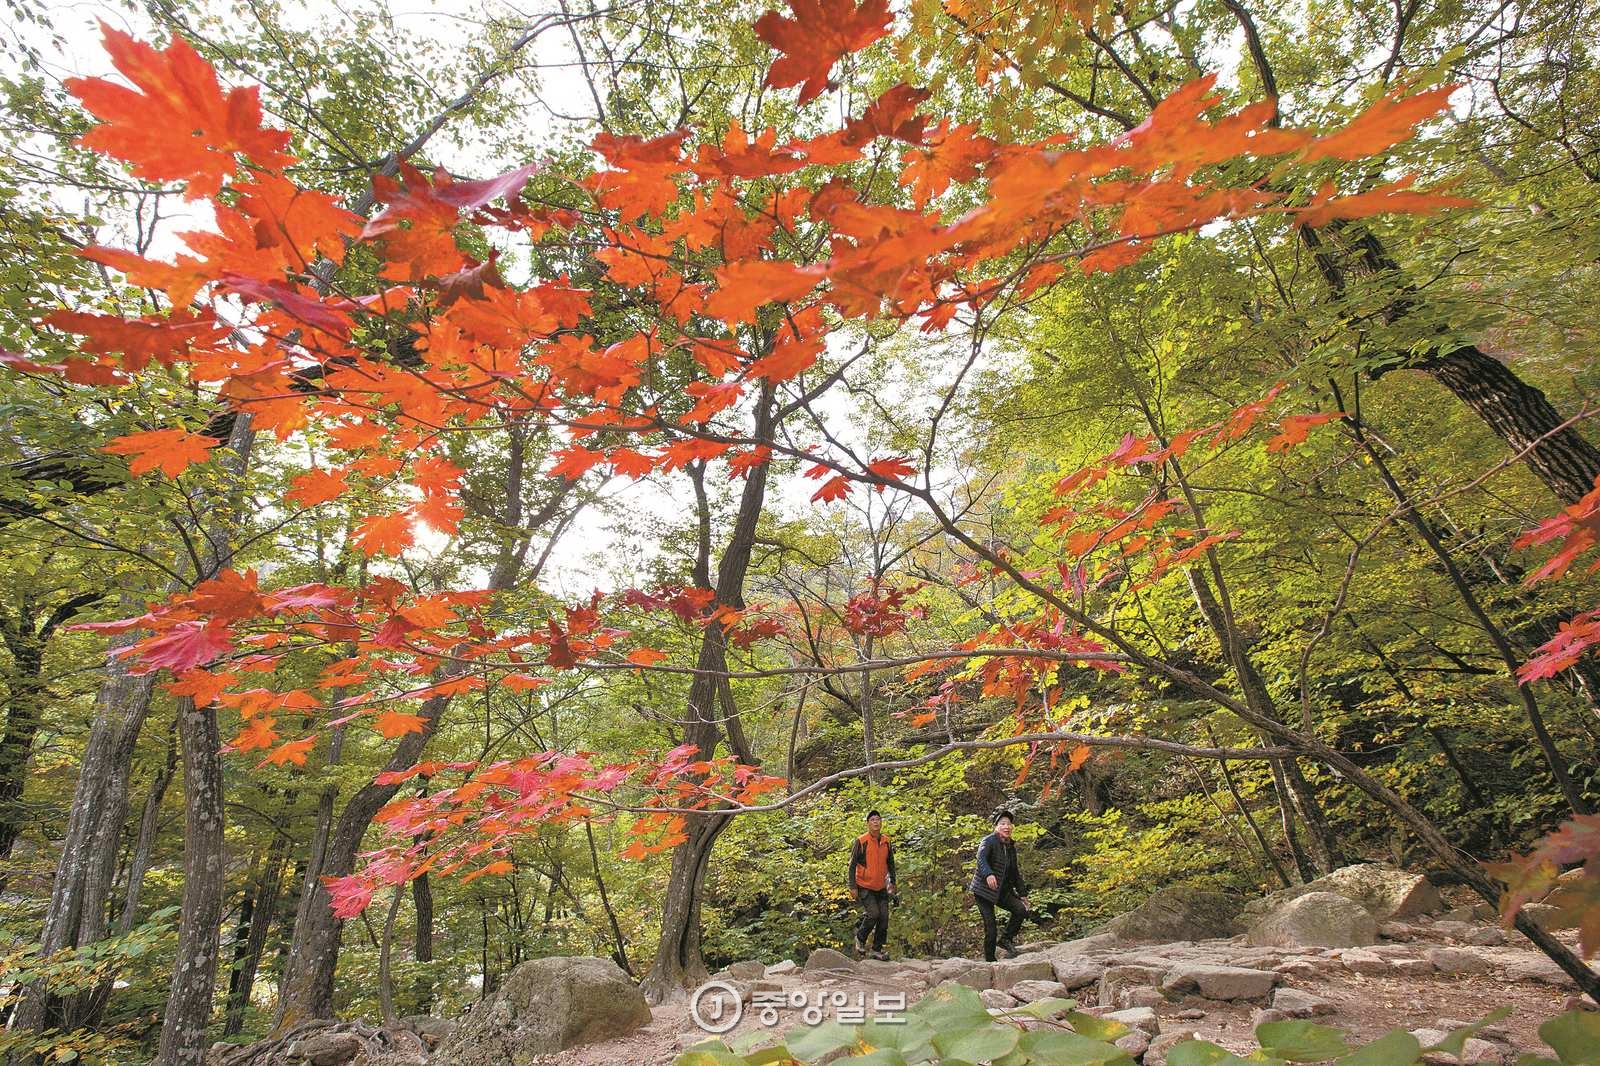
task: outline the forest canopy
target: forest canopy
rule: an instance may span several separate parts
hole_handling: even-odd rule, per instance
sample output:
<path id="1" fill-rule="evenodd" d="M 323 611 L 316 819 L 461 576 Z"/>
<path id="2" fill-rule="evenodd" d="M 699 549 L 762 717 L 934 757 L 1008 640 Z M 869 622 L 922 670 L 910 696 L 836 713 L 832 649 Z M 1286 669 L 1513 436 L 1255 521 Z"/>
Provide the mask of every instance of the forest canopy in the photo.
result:
<path id="1" fill-rule="evenodd" d="M 680 996 L 724 964 L 839 946 L 853 920 L 844 857 L 874 808 L 894 833 L 907 955 L 970 954 L 978 932 L 961 913 L 972 848 L 1002 808 L 1016 813 L 1038 924 L 1066 940 L 1174 885 L 1251 896 L 1376 860 L 1476 893 L 1593 997 L 1597 873 L 1549 898 L 1579 933 L 1576 945 L 1518 910 L 1598 854 L 1600 449 L 1594 442 L 1600 95 L 1589 6 L 1406 1 L 1254 9 L 1234 0 L 1002 5 L 985 0 L 789 0 L 780 8 L 635 1 L 403 11 L 396 4 L 164 2 L 83 11 L 8 0 L 0 188 L 0 1004 L 11 1061 L 201 1062 L 213 1042 L 247 1043 L 320 1018 L 458 1013 L 541 956 L 609 956 L 658 1001 Z"/>

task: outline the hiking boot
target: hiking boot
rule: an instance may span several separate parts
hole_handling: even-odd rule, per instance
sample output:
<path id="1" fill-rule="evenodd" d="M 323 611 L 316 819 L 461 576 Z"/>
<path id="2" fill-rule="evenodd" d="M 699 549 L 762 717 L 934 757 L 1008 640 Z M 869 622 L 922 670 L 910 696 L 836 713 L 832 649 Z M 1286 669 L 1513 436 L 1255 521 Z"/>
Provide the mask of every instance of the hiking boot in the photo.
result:
<path id="1" fill-rule="evenodd" d="M 866 957 L 878 961 L 888 961 L 889 957 L 886 951 L 881 948 L 877 948 L 868 952 Z"/>
<path id="2" fill-rule="evenodd" d="M 853 941 L 854 952 L 858 958 L 865 957 L 867 952 L 867 945 L 858 937 Z"/>
<path id="3" fill-rule="evenodd" d="M 1007 939 L 999 942 L 998 946 L 1004 958 L 1016 958 L 1018 954 L 1013 940 Z"/>

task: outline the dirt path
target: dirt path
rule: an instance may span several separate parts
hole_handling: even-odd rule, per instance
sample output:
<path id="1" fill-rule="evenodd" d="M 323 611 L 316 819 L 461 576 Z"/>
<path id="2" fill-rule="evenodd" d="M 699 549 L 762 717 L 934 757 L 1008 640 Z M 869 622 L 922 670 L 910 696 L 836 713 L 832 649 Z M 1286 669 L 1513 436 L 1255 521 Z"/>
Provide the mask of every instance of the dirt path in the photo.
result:
<path id="1" fill-rule="evenodd" d="M 1578 1003 L 1566 978 L 1519 936 L 1502 937 L 1492 925 L 1420 920 L 1409 926 L 1387 925 L 1388 938 L 1367 949 L 1265 949 L 1246 945 L 1239 939 L 1138 945 L 1113 942 L 1107 937 L 1036 946 L 1012 961 L 993 965 L 965 960 L 863 962 L 847 970 L 806 969 L 786 963 L 759 969 L 749 962 L 733 967 L 744 979 L 722 974 L 745 999 L 738 1022 L 720 1036 L 729 1043 L 753 1033 L 777 1036 L 808 1023 L 801 1003 L 823 1018 L 860 1004 L 867 1018 L 902 995 L 908 1006 L 941 980 L 953 978 L 976 988 L 995 1011 L 1047 994 L 1066 995 L 1095 1014 L 1144 1005 L 1155 1011 L 1144 1036 L 1187 1033 L 1239 1052 L 1254 1049 L 1254 1025 L 1273 1018 L 1271 1003 L 1306 1002 L 1278 995 L 1283 988 L 1318 996 L 1316 1020 L 1341 1028 L 1356 1042 L 1372 1039 L 1392 1029 L 1446 1029 L 1477 1020 L 1500 1006 L 1512 1006 L 1512 1017 L 1487 1031 L 1465 1061 L 1511 1063 L 1523 1052 L 1546 1050 L 1536 1034 L 1539 1024 Z M 652 1024 L 623 1038 L 577 1048 L 539 1061 L 572 1066 L 666 1066 L 684 1049 L 710 1036 L 695 1023 L 687 999 L 655 1008 Z M 1187 968 L 1228 968 L 1273 976 L 1269 993 L 1233 999 L 1208 998 L 1171 975 Z M 1164 1063 L 1162 1040 L 1146 1055 L 1136 1038 L 1129 1049 L 1148 1066 Z M 1077 987 L 1067 990 L 1047 973 Z M 731 997 L 722 995 L 724 1009 L 731 1010 Z M 1218 985 L 1212 995 L 1230 993 Z"/>

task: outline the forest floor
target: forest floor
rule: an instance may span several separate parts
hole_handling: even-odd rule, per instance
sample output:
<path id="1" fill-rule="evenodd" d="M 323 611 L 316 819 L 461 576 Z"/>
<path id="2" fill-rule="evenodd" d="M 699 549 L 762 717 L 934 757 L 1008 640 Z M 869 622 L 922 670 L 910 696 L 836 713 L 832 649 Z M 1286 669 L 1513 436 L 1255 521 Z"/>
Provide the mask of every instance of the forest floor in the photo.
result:
<path id="1" fill-rule="evenodd" d="M 766 968 L 762 978 L 735 982 L 755 992 L 735 1027 L 720 1036 L 730 1044 L 744 1035 L 764 1032 L 776 1036 L 807 1024 L 800 1007 L 785 1006 L 771 1025 L 758 1016 L 760 1002 L 817 1003 L 819 995 L 851 1006 L 864 998 L 870 1020 L 875 996 L 904 994 L 908 1006 L 938 982 L 956 975 L 969 986 L 1002 985 L 1012 992 L 982 992 L 992 1011 L 1036 997 L 1039 981 L 1015 984 L 1022 963 L 1050 960 L 1069 983 L 1088 978 L 1084 985 L 1064 993 L 1091 1013 L 1107 1013 L 1137 999 L 1154 1010 L 1154 1024 L 1146 1019 L 1145 1035 L 1190 1034 L 1240 1052 L 1254 1049 L 1254 1025 L 1285 1016 L 1269 1009 L 1280 989 L 1294 989 L 1320 997 L 1315 1020 L 1342 1029 L 1353 1044 L 1373 1039 L 1394 1028 L 1445 1030 L 1476 1021 L 1503 1005 L 1513 1008 L 1510 1018 L 1485 1030 L 1462 1062 L 1513 1062 L 1522 1052 L 1548 1051 L 1536 1034 L 1540 1024 L 1580 1003 L 1569 980 L 1523 938 L 1484 922 L 1436 922 L 1421 917 L 1408 924 L 1386 923 L 1384 939 L 1372 947 L 1348 949 L 1250 947 L 1240 939 L 1154 944 L 1116 944 L 1103 937 L 1037 947 L 995 967 L 962 960 L 901 960 L 857 963 L 853 970 L 809 969 L 785 963 Z M 671 1063 L 679 1052 L 711 1036 L 695 1024 L 687 999 L 655 1007 L 652 1023 L 626 1036 L 574 1048 L 538 1061 L 567 1066 L 651 1066 Z M 1271 994 L 1232 1000 L 1131 988 L 1143 967 L 1153 987 L 1175 967 L 1185 965 L 1247 967 L 1277 974 Z M 1160 1066 L 1170 1035 L 1141 1057 L 1146 1066 Z M 748 978 L 756 964 L 739 964 Z"/>

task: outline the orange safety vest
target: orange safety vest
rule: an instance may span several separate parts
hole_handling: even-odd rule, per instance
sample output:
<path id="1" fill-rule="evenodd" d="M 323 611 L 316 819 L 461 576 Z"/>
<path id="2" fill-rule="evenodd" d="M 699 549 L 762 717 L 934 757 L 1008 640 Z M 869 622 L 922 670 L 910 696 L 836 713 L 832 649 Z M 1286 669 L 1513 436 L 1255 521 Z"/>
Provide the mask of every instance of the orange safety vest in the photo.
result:
<path id="1" fill-rule="evenodd" d="M 870 833 L 864 833 L 857 840 L 862 847 L 863 861 L 856 865 L 856 887 L 872 890 L 882 890 L 886 888 L 888 876 L 887 863 L 890 846 L 888 835 L 881 835 L 877 841 L 873 840 Z"/>

